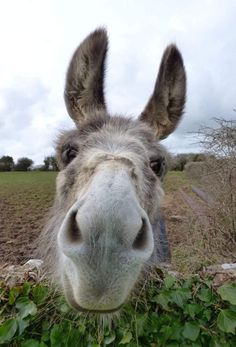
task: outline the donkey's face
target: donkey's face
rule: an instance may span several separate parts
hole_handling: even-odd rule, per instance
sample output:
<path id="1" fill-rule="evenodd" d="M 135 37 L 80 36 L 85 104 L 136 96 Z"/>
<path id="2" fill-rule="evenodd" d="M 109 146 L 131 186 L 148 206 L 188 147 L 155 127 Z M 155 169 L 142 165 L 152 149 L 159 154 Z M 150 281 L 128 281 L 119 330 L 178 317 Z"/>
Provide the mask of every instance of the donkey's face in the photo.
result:
<path id="1" fill-rule="evenodd" d="M 143 266 L 151 258 L 155 245 L 155 239 L 153 235 L 152 224 L 158 217 L 159 206 L 163 193 L 161 186 L 161 178 L 164 172 L 165 152 L 158 142 L 175 129 L 183 111 L 185 99 L 185 73 L 181 55 L 174 45 L 169 46 L 164 53 L 154 91 L 145 109 L 137 121 L 119 117 L 110 117 L 105 106 L 103 86 L 107 40 L 106 32 L 100 29 L 88 36 L 74 53 L 68 70 L 65 91 L 65 100 L 68 112 L 75 122 L 78 129 L 61 134 L 58 140 L 57 153 L 60 170 L 57 181 L 57 193 L 54 211 L 55 226 L 52 234 L 56 240 L 56 267 L 59 271 L 65 295 L 69 303 L 79 310 L 98 312 L 111 312 L 117 310 L 124 302 L 135 284 Z"/>

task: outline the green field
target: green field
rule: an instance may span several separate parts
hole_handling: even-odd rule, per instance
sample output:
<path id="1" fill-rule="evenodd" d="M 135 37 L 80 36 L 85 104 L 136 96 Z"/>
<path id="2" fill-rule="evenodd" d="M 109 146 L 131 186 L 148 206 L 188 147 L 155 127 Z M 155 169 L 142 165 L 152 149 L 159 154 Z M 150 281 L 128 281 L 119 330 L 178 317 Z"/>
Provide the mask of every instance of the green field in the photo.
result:
<path id="1" fill-rule="evenodd" d="M 33 255 L 34 249 L 33 242 L 41 231 L 45 222 L 49 209 L 52 204 L 55 190 L 55 181 L 56 173 L 52 172 L 5 172 L 0 174 L 0 245 L 1 263 L 10 261 L 12 264 L 19 263 L 23 263 Z"/>
<path id="2" fill-rule="evenodd" d="M 24 190 L 28 195 L 31 191 L 32 195 L 35 192 L 41 194 L 39 195 L 48 193 L 54 195 L 55 181 L 57 174 L 56 172 L 49 172 L 31 171 L 28 172 L 0 172 L 0 185 L 1 193 L 9 191 L 13 194 L 18 193 L 13 190 L 19 190 L 23 192 Z"/>
<path id="3" fill-rule="evenodd" d="M 57 173 L 53 172 L 40 172 L 35 171 L 31 172 L 0 172 L 0 238 L 1 242 L 0 246 L 0 250 L 2 257 L 2 262 L 6 262 L 17 263 L 23 263 L 28 259 L 34 255 L 33 242 L 37 237 L 41 231 L 46 221 L 48 212 L 52 204 L 55 191 L 55 181 Z M 170 172 L 167 176 L 164 186 L 167 194 L 166 201 L 170 198 L 175 191 L 179 188 L 190 184 L 189 180 L 184 176 L 182 172 Z"/>
<path id="4" fill-rule="evenodd" d="M 53 172 L 34 172 L 4 172 L 0 173 L 0 241 L 1 263 L 10 262 L 13 264 L 23 263 L 34 255 L 34 241 L 41 231 L 46 221 L 49 209 L 52 205 L 55 191 L 55 181 L 57 173 Z M 183 172 L 173 172 L 168 173 L 164 183 L 164 189 L 166 194 L 163 205 L 163 215 L 165 216 L 167 229 L 171 246 L 172 256 L 172 261 L 179 270 L 186 272 L 191 272 L 205 264 L 211 263 L 209 256 L 204 254 L 205 250 L 202 246 L 202 234 L 198 232 L 199 226 L 195 218 L 187 205 L 182 201 L 178 195 L 178 189 L 183 188 L 191 195 L 191 191 L 190 187 L 194 182 L 187 178 Z M 177 215 L 180 220 L 177 222 L 172 218 Z M 196 253 L 196 249 L 200 250 Z"/>
<path id="5" fill-rule="evenodd" d="M 0 195 L 3 200 L 10 203 L 14 202 L 15 206 L 19 204 L 23 204 L 27 202 L 31 204 L 37 204 L 41 203 L 43 207 L 45 203 L 46 207 L 50 205 L 54 195 L 56 172 L 35 172 L 0 172 Z"/>

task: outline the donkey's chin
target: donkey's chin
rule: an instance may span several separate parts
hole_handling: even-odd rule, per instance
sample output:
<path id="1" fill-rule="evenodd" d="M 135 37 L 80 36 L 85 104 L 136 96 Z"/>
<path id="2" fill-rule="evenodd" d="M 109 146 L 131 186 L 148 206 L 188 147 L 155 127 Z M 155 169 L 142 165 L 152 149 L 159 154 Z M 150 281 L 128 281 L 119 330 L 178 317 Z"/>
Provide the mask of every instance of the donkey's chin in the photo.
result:
<path id="1" fill-rule="evenodd" d="M 120 310 L 126 300 L 127 296 L 126 294 L 120 295 L 115 298 L 109 300 L 109 298 L 113 297 L 112 292 L 106 290 L 101 296 L 95 296 L 91 293 L 91 289 L 83 290 L 78 290 L 78 288 L 74 288 L 68 279 L 64 280 L 68 276 L 64 276 L 63 287 L 64 294 L 69 306 L 78 311 L 83 312 L 102 314 L 108 314 L 116 312 Z"/>
<path id="2" fill-rule="evenodd" d="M 95 307 L 94 307 L 90 305 L 90 307 L 86 308 L 77 303 L 77 302 L 74 298 L 74 297 L 66 295 L 66 297 L 67 301 L 72 308 L 78 311 L 87 313 L 102 314 L 111 314 L 120 310 L 123 305 L 124 304 L 118 305 L 120 306 L 113 308 L 115 307 L 109 308 L 111 307 L 104 305 L 100 305 L 98 308 L 96 304 Z"/>

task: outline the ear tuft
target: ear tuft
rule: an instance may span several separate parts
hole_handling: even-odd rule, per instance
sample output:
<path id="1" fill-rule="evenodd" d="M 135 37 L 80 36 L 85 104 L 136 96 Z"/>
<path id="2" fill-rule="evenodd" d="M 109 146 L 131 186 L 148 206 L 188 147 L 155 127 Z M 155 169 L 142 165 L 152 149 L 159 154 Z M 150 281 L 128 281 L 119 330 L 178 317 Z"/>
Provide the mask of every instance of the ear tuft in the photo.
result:
<path id="1" fill-rule="evenodd" d="M 166 48 L 166 49 L 163 55 L 153 93 L 147 105 L 141 115 L 140 120 L 147 122 L 155 129 L 157 136 L 161 139 L 166 138 L 176 128 L 183 113 L 186 95 L 186 77 L 184 65 L 182 57 L 177 47 L 173 43 Z"/>
<path id="2" fill-rule="evenodd" d="M 108 46 L 108 37 L 105 29 L 101 28 L 96 30 L 87 37 L 80 45 L 75 52 L 71 60 L 67 73 L 65 90 L 64 95 L 66 106 L 69 114 L 74 121 L 78 125 L 86 120 L 89 116 L 107 112 L 106 109 L 104 94 L 104 85 L 105 63 Z"/>

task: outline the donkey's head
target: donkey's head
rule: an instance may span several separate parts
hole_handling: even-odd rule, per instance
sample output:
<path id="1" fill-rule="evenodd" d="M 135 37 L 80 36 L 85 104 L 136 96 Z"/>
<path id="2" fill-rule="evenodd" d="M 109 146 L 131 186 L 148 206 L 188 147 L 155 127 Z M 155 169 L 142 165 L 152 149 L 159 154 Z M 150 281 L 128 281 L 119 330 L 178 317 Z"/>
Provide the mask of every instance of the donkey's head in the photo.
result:
<path id="1" fill-rule="evenodd" d="M 108 42 L 105 30 L 99 29 L 88 36 L 74 53 L 68 69 L 65 90 L 65 100 L 68 112 L 76 125 L 76 130 L 65 132 L 60 135 L 57 145 L 57 155 L 60 171 L 57 180 L 57 191 L 53 214 L 47 231 L 50 235 L 51 258 L 54 258 L 55 267 L 60 276 L 65 295 L 69 303 L 80 311 L 109 312 L 117 310 L 125 301 L 135 284 L 143 266 L 149 261 L 156 247 L 155 242 L 156 238 L 153 234 L 152 225 L 157 219 L 162 196 L 161 179 L 164 173 L 165 153 L 159 142 L 170 134 L 176 127 L 181 117 L 185 101 L 186 78 L 182 57 L 175 45 L 168 46 L 163 56 L 154 91 L 143 112 L 136 121 L 118 116 L 111 117 L 106 108 L 104 93 L 104 78 L 105 64 Z"/>

